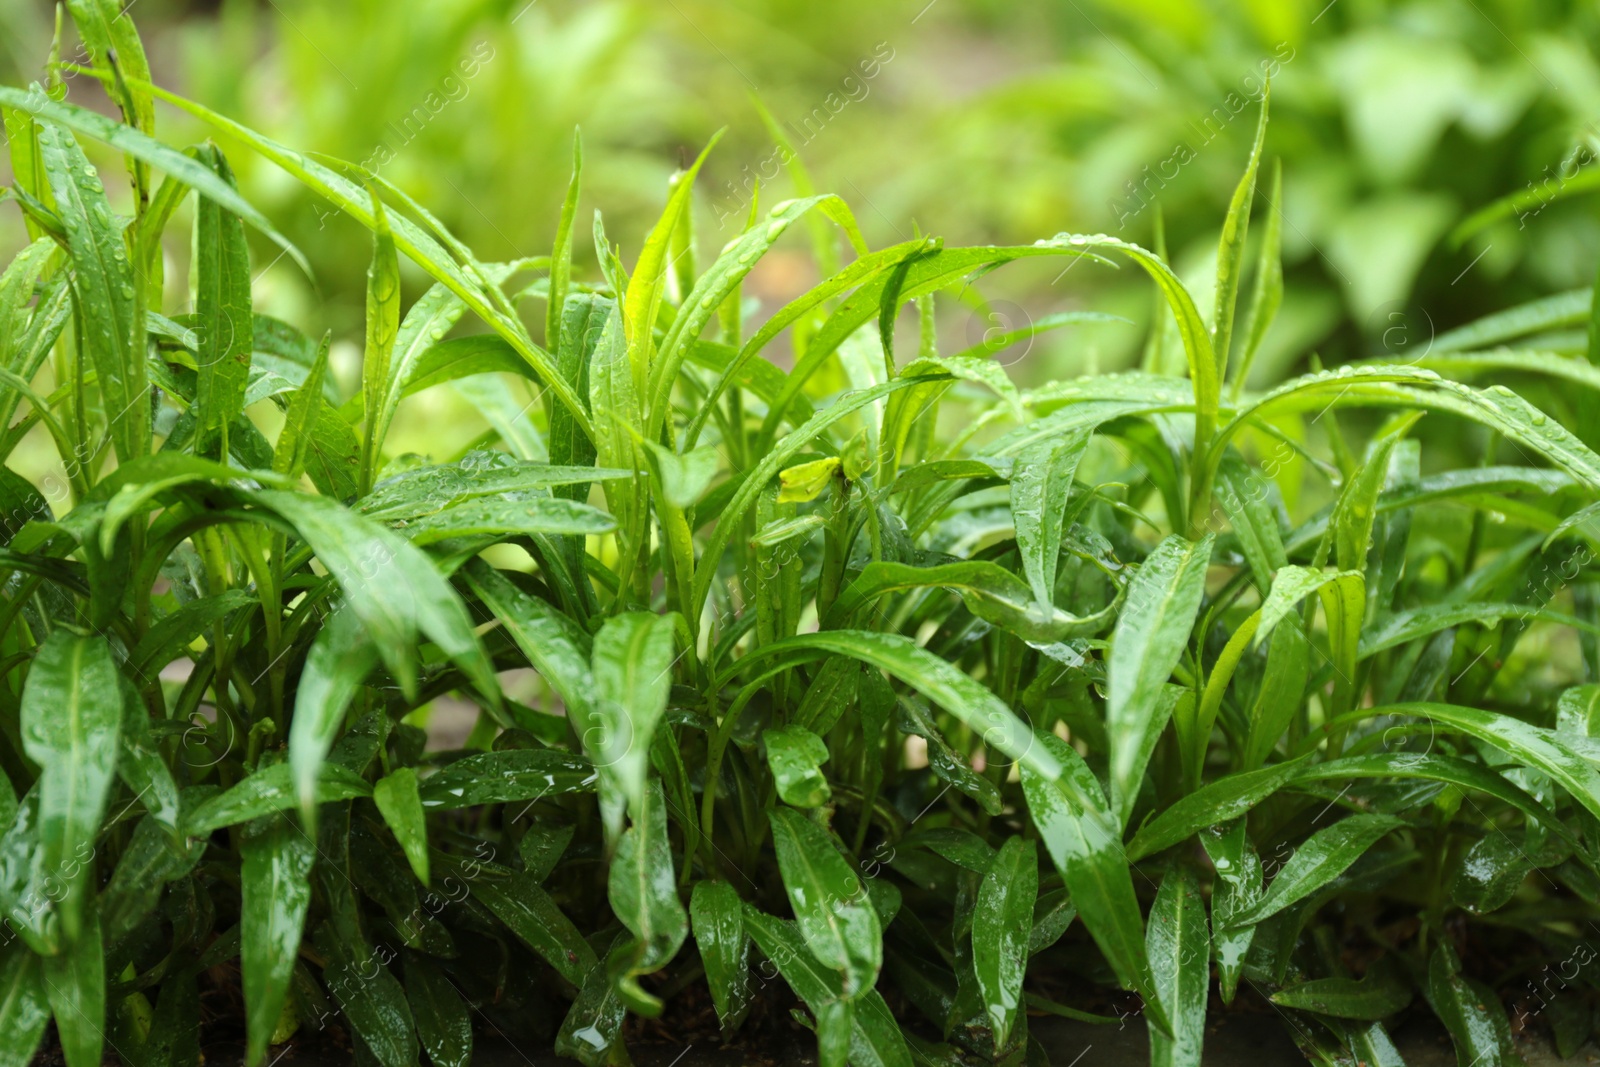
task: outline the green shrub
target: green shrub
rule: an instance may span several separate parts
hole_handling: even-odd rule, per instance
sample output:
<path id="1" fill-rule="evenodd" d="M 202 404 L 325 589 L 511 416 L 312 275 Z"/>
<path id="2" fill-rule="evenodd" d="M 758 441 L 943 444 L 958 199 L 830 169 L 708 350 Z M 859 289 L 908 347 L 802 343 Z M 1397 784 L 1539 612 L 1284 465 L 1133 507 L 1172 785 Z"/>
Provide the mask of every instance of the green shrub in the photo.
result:
<path id="1" fill-rule="evenodd" d="M 1442 337 L 1410 365 L 1371 363 L 1317 372 L 1255 394 L 1240 387 L 1280 298 L 1279 215 L 1264 211 L 1257 256 L 1245 257 L 1267 115 L 1222 230 L 1215 309 L 1205 316 L 1159 256 L 1105 235 L 1062 235 L 1027 246 L 954 248 L 924 237 L 872 252 L 839 198 L 808 195 L 762 212 L 701 272 L 694 250 L 690 167 L 628 269 L 595 215 L 598 278 L 573 277 L 578 169 L 549 258 L 484 264 L 403 191 L 341 161 L 302 155 L 153 86 L 131 21 L 89 0 L 70 5 L 123 123 L 59 100 L 53 86 L 2 90 L 19 206 L 35 238 L 0 278 L 6 456 L 44 440 L 64 473 L 35 485 L 6 465 L 0 765 L 9 781 L 0 846 L 0 1062 L 26 1063 L 54 1014 L 67 1064 L 198 1062 L 200 1034 L 244 1030 L 252 1065 L 276 1042 L 340 1027 L 365 1063 L 466 1063 L 475 1031 L 546 1043 L 587 1063 L 624 1062 L 626 1019 L 709 998 L 723 1027 L 781 1028 L 796 997 L 826 1065 L 1036 1061 L 1028 1013 L 1147 1018 L 1158 1063 L 1198 1064 L 1210 995 L 1272 1000 L 1313 1062 L 1398 1063 L 1384 1025 L 1414 1003 L 1447 1026 L 1464 1062 L 1516 1063 L 1507 1008 L 1542 1015 L 1565 1047 L 1588 1036 L 1600 805 L 1594 562 L 1600 458 L 1557 420 L 1492 378 L 1514 378 L 1562 412 L 1580 412 L 1600 380 L 1587 293 L 1521 307 Z M 1171 312 L 1150 340 L 1146 371 L 1016 389 L 991 344 L 949 353 L 932 315 L 934 298 L 1010 261 L 1039 258 L 1141 267 Z M 178 152 L 151 138 L 157 100 L 173 103 L 281 167 L 373 235 L 361 392 L 342 398 L 328 376 L 328 344 L 252 311 L 246 224 L 276 238 L 212 144 Z M 543 404 L 497 414 L 498 434 L 448 462 L 384 453 L 385 432 L 403 399 L 435 384 L 490 373 L 535 382 Z M 849 264 L 763 322 L 750 321 L 739 285 L 755 263 L 797 223 L 827 263 L 849 242 Z M 192 313 L 164 316 L 161 239 L 177 205 L 196 193 Z M 1480 464 L 1425 468 L 1418 420 L 1431 413 L 1455 435 L 1477 426 Z M 478 710 L 463 748 L 430 752 L 420 720 L 449 694 Z M 132 216 L 118 217 L 79 137 L 123 153 Z M 402 309 L 401 254 L 437 283 Z M 538 682 L 513 699 L 504 672 L 532 667 Z M 489 332 L 452 335 L 468 313 Z M 765 358 L 786 334 L 793 362 Z"/>

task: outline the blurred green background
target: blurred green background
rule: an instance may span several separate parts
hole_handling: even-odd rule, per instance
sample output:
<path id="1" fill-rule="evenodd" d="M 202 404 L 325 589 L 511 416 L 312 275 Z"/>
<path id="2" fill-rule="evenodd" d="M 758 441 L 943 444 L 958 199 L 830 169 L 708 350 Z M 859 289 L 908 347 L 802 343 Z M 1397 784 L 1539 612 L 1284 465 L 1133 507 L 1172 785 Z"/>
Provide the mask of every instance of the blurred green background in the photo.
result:
<path id="1" fill-rule="evenodd" d="M 1286 306 L 1256 368 L 1258 381 L 1298 368 L 1313 350 L 1329 362 L 1423 345 L 1429 334 L 1522 300 L 1590 283 L 1600 254 L 1595 200 L 1580 196 L 1504 222 L 1455 247 L 1447 232 L 1476 207 L 1553 174 L 1600 130 L 1600 5 L 1590 0 L 1068 0 L 1028 4 L 990 0 L 651 0 L 223 0 L 219 3 L 137 0 L 130 4 L 161 82 L 296 147 L 367 162 L 428 205 L 487 259 L 547 252 L 569 170 L 573 127 L 582 126 L 586 155 L 583 218 L 599 207 L 630 263 L 663 200 L 666 178 L 723 125 L 730 129 L 703 174 L 697 207 L 702 264 L 743 224 L 750 175 L 774 175 L 774 144 L 751 98 L 757 94 L 794 139 L 819 188 L 844 195 L 875 245 L 933 232 L 952 242 L 1026 243 L 1062 231 L 1103 231 L 1150 244 L 1160 213 L 1173 260 L 1203 295 L 1223 212 L 1249 149 L 1263 69 L 1275 71 L 1268 152 L 1284 163 Z M 368 238 L 241 148 L 230 153 L 245 190 L 312 258 L 320 292 L 260 243 L 258 289 L 269 308 L 308 330 L 357 341 Z M 1067 272 L 1020 264 L 980 283 L 993 312 L 971 312 L 952 299 L 939 312 L 949 351 L 1031 316 L 1086 307 L 1147 320 L 1151 295 L 1143 278 L 1089 264 Z M 1023 383 L 1135 362 L 1143 330 L 1113 323 L 1051 333 L 1011 359 Z M 37 0 L 0 0 L 0 75 L 13 84 L 41 76 L 53 12 Z M 761 265 L 747 289 L 770 310 L 816 275 L 801 237 Z M 163 109 L 161 136 L 180 145 L 205 136 L 187 117 Z M 16 212 L 5 211 L 0 236 L 9 250 L 21 241 Z M 98 87 L 79 77 L 70 98 L 100 106 Z M 786 174 L 763 184 L 767 202 L 793 193 Z"/>

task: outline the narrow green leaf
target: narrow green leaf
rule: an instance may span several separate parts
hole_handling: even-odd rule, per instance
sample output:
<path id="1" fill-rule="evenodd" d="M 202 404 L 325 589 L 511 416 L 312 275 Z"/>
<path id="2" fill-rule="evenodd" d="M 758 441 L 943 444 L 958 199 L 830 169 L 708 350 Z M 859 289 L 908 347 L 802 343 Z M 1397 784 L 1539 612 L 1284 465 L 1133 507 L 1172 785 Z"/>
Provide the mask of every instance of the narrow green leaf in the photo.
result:
<path id="1" fill-rule="evenodd" d="M 1338 581 L 1353 579 L 1359 583 L 1361 576 L 1357 571 L 1342 571 L 1287 565 L 1279 569 L 1272 582 L 1270 591 L 1260 610 L 1260 620 L 1254 633 L 1254 643 L 1258 648 L 1274 630 L 1279 622 L 1290 614 L 1304 598 Z"/>
<path id="2" fill-rule="evenodd" d="M 398 767 L 374 784 L 373 793 L 374 803 L 404 852 L 413 871 L 424 885 L 429 883 L 428 847 L 425 815 L 415 771 L 409 767 Z"/>
<path id="3" fill-rule="evenodd" d="M 486 907 L 521 941 L 536 952 L 562 976 L 575 985 L 582 986 L 586 975 L 596 963 L 595 952 L 549 894 L 537 885 L 529 875 L 482 863 L 447 858 L 436 852 L 432 867 L 441 872 L 448 866 L 449 872 L 465 881 L 474 897 Z"/>
<path id="4" fill-rule="evenodd" d="M 1226 379 L 1232 344 L 1233 327 L 1246 237 L 1255 194 L 1257 175 L 1267 129 L 1270 98 L 1270 78 L 1262 92 L 1260 114 L 1254 142 L 1245 171 L 1233 194 L 1219 243 L 1212 342 L 1219 363 L 1218 379 Z"/>
<path id="5" fill-rule="evenodd" d="M 1303 762 L 1290 762 L 1225 776 L 1176 801 L 1139 829 L 1127 848 L 1127 859 L 1133 862 L 1175 845 L 1208 828 L 1236 819 L 1292 781 L 1304 766 Z"/>
<path id="6" fill-rule="evenodd" d="M 1048 779 L 1059 775 L 1061 767 L 1055 757 L 1037 743 L 1034 733 L 986 686 L 901 635 L 855 630 L 839 630 L 797 635 L 760 648 L 737 662 L 742 671 L 771 657 L 802 652 L 825 655 L 843 655 L 884 670 L 919 691 L 980 734 L 987 746 L 1027 765 Z"/>
<path id="7" fill-rule="evenodd" d="M 1425 991 L 1434 1013 L 1449 1032 L 1456 1049 L 1457 1061 L 1479 1067 L 1522 1067 L 1523 1061 L 1515 1049 L 1498 996 L 1463 976 L 1454 949 L 1442 938 L 1429 961 Z"/>
<path id="8" fill-rule="evenodd" d="M 1519 844 L 1507 837 L 1504 831 L 1492 829 L 1486 836 L 1475 841 L 1461 856 L 1449 884 L 1451 901 L 1473 913 L 1485 914 L 1499 909 L 1509 902 L 1532 869 L 1532 865 Z"/>
<path id="9" fill-rule="evenodd" d="M 21 697 L 20 726 L 24 751 L 39 766 L 37 875 L 60 889 L 48 895 L 68 943 L 76 942 L 90 924 L 98 942 L 98 919 L 85 923 L 85 902 L 94 865 L 92 859 L 117 761 L 124 708 L 120 682 L 110 647 L 103 637 L 81 637 L 58 628 L 37 650 Z"/>
<path id="10" fill-rule="evenodd" d="M 456 464 L 418 467 L 385 479 L 356 505 L 365 517 L 388 523 L 410 523 L 468 503 L 489 501 L 508 496 L 527 501 L 540 498 L 544 490 L 557 490 L 594 481 L 606 481 L 632 477 L 632 471 L 516 461 L 504 453 L 473 452 Z"/>
<path id="11" fill-rule="evenodd" d="M 997 1053 L 1007 1048 L 1020 1006 L 1028 957 L 1038 879 L 1037 855 L 1034 843 L 1017 837 L 1008 837 L 980 883 L 972 923 L 972 963 L 993 1031 L 993 1045 Z"/>
<path id="12" fill-rule="evenodd" d="M 691 896 L 690 911 L 694 935 L 714 1005 L 724 1031 L 734 1030 L 747 1014 L 752 1002 L 749 986 L 748 936 L 743 921 L 743 905 L 736 890 L 727 882 L 702 880 L 695 883 Z"/>
<path id="13" fill-rule="evenodd" d="M 1259 858 L 1248 838 L 1246 820 L 1240 818 L 1224 831 L 1202 834 L 1200 839 L 1217 873 L 1212 892 L 1211 923 L 1219 989 L 1224 1003 L 1232 1004 L 1256 930 L 1255 925 L 1236 925 L 1232 918 L 1258 903 L 1263 891 L 1264 873 Z"/>
<path id="14" fill-rule="evenodd" d="M 242 220 L 210 199 L 200 197 L 196 210 L 195 308 L 199 319 L 195 327 L 199 343 L 194 411 L 197 420 L 196 433 L 197 450 L 210 453 L 214 437 L 226 434 L 228 425 L 242 412 L 254 345 L 249 257 Z M 234 186 L 233 175 L 220 151 L 212 147 L 201 152 L 223 181 Z"/>
<path id="15" fill-rule="evenodd" d="M 770 916 L 747 904 L 744 908 L 744 924 L 760 951 L 774 964 L 791 989 L 815 1012 L 827 1003 L 845 998 L 842 976 L 834 970 L 821 964 L 813 954 L 794 923 Z M 911 1067 L 913 1059 L 900 1028 L 880 994 L 869 988 L 852 995 L 850 1062 L 857 1067 Z"/>
<path id="16" fill-rule="evenodd" d="M 623 306 L 624 333 L 635 396 L 641 401 L 647 394 L 655 345 L 653 334 L 661 299 L 671 239 L 689 205 L 695 178 L 708 155 L 720 139 L 722 131 L 717 131 L 689 169 L 673 174 L 666 208 L 646 239 L 628 285 Z M 631 413 L 636 424 L 645 426 L 642 409 Z"/>
<path id="17" fill-rule="evenodd" d="M 27 91 L 9 86 L 0 86 L 0 103 L 17 111 L 66 126 L 158 168 L 245 219 L 280 246 L 309 275 L 309 266 L 302 253 L 285 239 L 259 211 L 255 209 L 211 170 L 182 152 L 168 147 L 135 128 L 85 108 L 55 100 L 43 92 Z"/>
<path id="18" fill-rule="evenodd" d="M 1039 600 L 1025 582 L 1003 567 L 985 560 L 969 560 L 922 567 L 882 560 L 869 563 L 841 592 L 824 621 L 824 629 L 838 629 L 845 626 L 876 598 L 896 591 L 934 587 L 948 588 L 960 595 L 968 610 L 983 620 L 1007 630 L 1030 643 L 1048 644 L 1102 632 L 1114 613 L 1114 606 L 1082 618 L 1055 606 L 1052 600 Z"/>
<path id="19" fill-rule="evenodd" d="M 404 539 L 324 497 L 273 490 L 257 490 L 252 496 L 288 521 L 315 552 L 320 563 L 338 580 L 350 608 L 360 617 L 386 666 L 407 693 L 415 693 L 417 670 L 412 654 L 419 631 L 456 662 L 486 698 L 497 699 L 500 691 L 491 666 L 473 631 L 471 621 L 458 597 L 426 556 Z"/>
<path id="20" fill-rule="evenodd" d="M 1563 820 L 1538 800 L 1489 767 L 1436 753 L 1374 752 L 1315 764 L 1301 764 L 1295 776 L 1296 781 L 1347 781 L 1354 778 L 1411 778 L 1444 782 L 1493 797 L 1522 812 L 1562 839 L 1576 845 L 1577 839 Z"/>
<path id="21" fill-rule="evenodd" d="M 634 955 L 628 976 L 656 971 L 672 960 L 688 933 L 688 916 L 677 894 L 671 848 L 667 833 L 666 804 L 659 780 L 653 780 L 645 787 L 642 803 L 631 809 L 632 823 L 619 839 L 608 877 L 608 898 L 615 915 L 635 937 Z M 647 1003 L 655 999 L 634 986 L 632 994 Z"/>
<path id="22" fill-rule="evenodd" d="M 313 841 L 283 813 L 276 813 L 246 831 L 242 841 L 240 936 L 240 962 L 246 1007 L 247 1048 L 246 1065 L 256 1067 L 262 1062 L 286 1001 L 292 970 L 299 953 L 312 890 L 311 869 L 317 855 Z"/>
<path id="23" fill-rule="evenodd" d="M 151 735 L 148 711 L 132 684 L 122 677 L 123 718 L 120 738 L 121 752 L 117 764 L 118 774 L 133 792 L 137 801 L 159 822 L 175 841 L 178 837 L 180 800 L 179 788 L 160 750 Z"/>
<path id="24" fill-rule="evenodd" d="M 603 511 L 571 500 L 556 498 L 530 499 L 474 499 L 407 523 L 398 529 L 415 545 L 427 545 L 454 538 L 483 535 L 507 537 L 545 534 L 582 536 L 608 533 L 616 527 L 613 519 Z"/>
<path id="25" fill-rule="evenodd" d="M 1402 820 L 1386 815 L 1357 814 L 1348 816 L 1331 826 L 1319 831 L 1298 846 L 1268 887 L 1261 900 L 1243 913 L 1230 917 L 1235 925 L 1254 924 L 1309 896 L 1341 874 L 1383 836 L 1405 824 Z"/>
<path id="26" fill-rule="evenodd" d="M 1521 764 L 1544 772 L 1570 792 L 1573 798 L 1596 816 L 1600 816 L 1600 770 L 1573 749 L 1553 731 L 1531 725 L 1509 716 L 1479 709 L 1436 703 L 1406 703 L 1361 710 L 1362 717 L 1387 715 L 1424 717 L 1435 724 L 1463 732 L 1510 755 Z"/>
<path id="27" fill-rule="evenodd" d="M 1376 1021 L 1387 1018 L 1404 1009 L 1412 1000 L 1412 991 L 1396 968 L 1383 966 L 1381 962 L 1372 967 L 1365 979 L 1358 981 L 1348 978 L 1336 977 L 1305 981 L 1278 991 L 1270 997 L 1273 1002 L 1285 1007 L 1341 1018 Z"/>
<path id="28" fill-rule="evenodd" d="M 1209 988 L 1210 945 L 1205 909 L 1196 875 L 1188 866 L 1174 866 L 1167 871 L 1150 912 L 1145 941 L 1156 988 L 1173 1026 L 1171 1038 L 1153 1029 L 1150 1035 L 1152 1067 L 1200 1067 Z"/>
<path id="29" fill-rule="evenodd" d="M 0 1067 L 28 1067 L 32 1063 L 46 1024 L 50 1018 L 50 1003 L 46 994 L 40 958 L 18 940 L 0 949 Z"/>
<path id="30" fill-rule="evenodd" d="M 325 984 L 338 1000 L 345 1019 L 381 1067 L 416 1067 L 417 1046 L 413 1020 L 404 990 L 379 957 L 353 930 L 340 930 L 344 923 L 330 919 L 322 923 L 314 933 L 314 943 L 324 960 L 323 976 Z"/>
<path id="31" fill-rule="evenodd" d="M 449 810 L 495 803 L 531 802 L 542 797 L 591 790 L 596 782 L 596 767 L 582 756 L 553 749 L 512 749 L 473 755 L 453 762 L 437 773 L 422 780 L 418 788 L 421 806 L 427 810 Z"/>
<path id="32" fill-rule="evenodd" d="M 430 962 L 416 954 L 407 954 L 405 966 L 405 988 L 420 1044 L 435 1067 L 466 1067 L 471 1062 L 473 1045 L 471 1019 L 467 1005 L 448 977 Z"/>
<path id="33" fill-rule="evenodd" d="M 836 850 L 826 830 L 802 814 L 779 807 L 769 812 L 778 864 L 801 933 L 816 959 L 840 974 L 844 996 L 853 999 L 874 988 L 882 961 L 882 933 L 880 923 L 857 873 Z"/>
<path id="34" fill-rule="evenodd" d="M 1129 585 L 1126 598 L 1114 632 L 1107 670 L 1109 692 L 1106 716 L 1111 739 L 1111 791 L 1113 807 L 1120 822 L 1127 823 L 1145 769 L 1139 758 L 1146 746 L 1161 692 L 1185 650 L 1204 591 L 1213 539 L 1209 534 L 1196 544 L 1174 534 L 1163 541 L 1146 559 Z"/>
<path id="35" fill-rule="evenodd" d="M 642 805 L 650 750 L 654 733 L 665 711 L 672 680 L 674 638 L 672 617 L 633 611 L 607 620 L 594 640 L 592 659 L 594 725 L 580 738 L 600 774 L 603 789 L 610 787 L 634 809 Z"/>
<path id="36" fill-rule="evenodd" d="M 83 917 L 77 936 L 69 940 L 60 954 L 42 958 L 42 983 L 57 1024 L 57 1032 L 67 1067 L 101 1067 L 106 1017 L 106 983 L 104 952 L 98 915 L 91 912 Z"/>
<path id="37" fill-rule="evenodd" d="M 315 439 L 315 430 L 324 411 L 322 394 L 326 375 L 331 334 L 325 334 L 317 349 L 310 371 L 290 400 L 274 451 L 272 469 L 291 478 L 298 478 L 307 467 Z"/>
<path id="38" fill-rule="evenodd" d="M 297 798 L 288 763 L 279 763 L 253 773 L 225 792 L 206 801 L 184 816 L 183 832 L 189 837 L 205 837 L 216 830 L 280 811 L 294 805 Z M 334 762 L 322 764 L 316 786 L 315 799 L 318 804 L 357 797 L 370 797 L 372 787 L 353 772 Z"/>
<path id="39" fill-rule="evenodd" d="M 1169 1029 L 1168 1019 L 1152 975 L 1145 946 L 1142 916 L 1132 884 L 1131 870 L 1120 845 L 1119 820 L 1112 814 L 1100 785 L 1076 751 L 1053 735 L 1038 735 L 1037 742 L 1062 769 L 1054 776 L 1045 775 L 1025 762 L 1020 775 L 1029 813 L 1085 924 L 1122 984 L 1144 996 L 1146 1009 L 1158 1029 Z"/>
<path id="40" fill-rule="evenodd" d="M 620 931 L 616 936 L 614 946 L 605 959 L 591 963 L 578 984 L 579 992 L 563 1021 L 554 1043 L 556 1055 L 577 1059 L 585 1067 L 616 1067 L 626 1054 L 622 1047 L 622 1031 L 626 1015 L 626 1007 L 610 974 L 613 960 L 626 953 L 628 934 Z"/>
<path id="41" fill-rule="evenodd" d="M 1262 766 L 1271 755 L 1281 737 L 1300 709 L 1309 674 L 1311 645 L 1298 624 L 1275 627 L 1269 646 L 1262 683 L 1249 711 L 1248 734 L 1239 760 L 1242 770 L 1252 770 Z"/>
<path id="42" fill-rule="evenodd" d="M 239 609 L 256 603 L 256 598 L 244 590 L 227 590 L 221 593 L 188 602 L 153 624 L 128 657 L 127 666 L 129 673 L 140 679 L 152 676 L 178 657 L 186 655 L 193 641 L 209 632 L 213 625 Z"/>
<path id="43" fill-rule="evenodd" d="M 1281 306 L 1283 298 L 1283 277 L 1281 254 L 1283 213 L 1282 170 L 1281 159 L 1274 162 L 1266 225 L 1257 258 L 1253 291 L 1245 325 L 1243 346 L 1234 376 L 1232 396 L 1235 400 L 1249 381 L 1250 371 Z"/>
<path id="44" fill-rule="evenodd" d="M 370 489 L 381 462 L 381 440 L 376 437 L 390 376 L 390 367 L 400 322 L 400 279 L 396 246 L 382 202 L 374 191 L 372 198 L 374 249 L 367 276 L 365 346 L 362 368 L 364 405 L 368 416 L 362 446 L 359 488 L 362 496 Z"/>
<path id="45" fill-rule="evenodd" d="M 331 619 L 319 629 L 307 655 L 299 682 L 288 738 L 289 757 L 299 809 L 307 828 L 314 830 L 318 778 L 324 761 L 345 719 L 346 712 L 362 683 L 378 663 L 378 651 L 355 612 L 335 608 Z"/>
<path id="46" fill-rule="evenodd" d="M 101 180 L 70 132 L 50 122 L 39 126 L 39 140 L 43 161 L 67 233 L 67 244 L 73 267 L 73 286 L 83 337 L 106 407 L 110 433 L 120 460 L 125 463 L 148 453 L 150 445 L 150 409 L 145 352 L 144 318 L 133 268 L 121 231 L 111 212 Z"/>
<path id="47" fill-rule="evenodd" d="M 1086 429 L 1069 434 L 1063 441 L 1042 443 L 1027 450 L 1018 457 L 1011 478 L 1010 507 L 1025 574 L 1038 602 L 1053 607 L 1055 581 L 1059 558 L 1065 512 L 1076 473 L 1092 435 Z"/>

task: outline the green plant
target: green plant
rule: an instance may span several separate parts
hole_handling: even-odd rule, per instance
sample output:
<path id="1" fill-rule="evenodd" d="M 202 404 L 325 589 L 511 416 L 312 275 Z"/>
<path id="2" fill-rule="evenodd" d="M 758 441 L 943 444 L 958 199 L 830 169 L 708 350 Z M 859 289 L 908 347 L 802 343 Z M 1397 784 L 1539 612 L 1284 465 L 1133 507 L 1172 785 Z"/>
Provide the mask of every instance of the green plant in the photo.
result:
<path id="1" fill-rule="evenodd" d="M 1253 266 L 1244 267 L 1267 114 L 1224 224 L 1214 310 L 1206 317 L 1160 256 L 1106 235 L 1063 235 L 1028 246 L 955 248 L 925 237 L 869 251 L 843 201 L 823 194 L 773 205 L 700 271 L 686 169 L 629 270 L 596 214 L 597 279 L 573 276 L 580 153 L 549 258 L 485 264 L 400 189 L 346 162 L 302 155 L 152 84 L 133 24 L 103 0 L 68 5 L 123 122 L 59 100 L 58 84 L 0 91 L 17 179 L 9 191 L 36 238 L 0 277 L 6 456 L 43 434 L 65 474 L 37 487 L 6 466 L 0 760 L 8 781 L 0 885 L 10 938 L 0 953 L 0 1062 L 27 1062 L 53 1013 L 68 1064 L 198 1062 L 202 989 L 232 1009 L 207 1015 L 213 1035 L 242 1028 L 252 1064 L 275 1042 L 338 1024 L 365 1063 L 466 1063 L 475 1030 L 544 1042 L 588 1063 L 624 1063 L 626 1019 L 708 996 L 723 1027 L 777 1028 L 797 996 L 825 1064 L 1036 1060 L 1030 1011 L 1114 1022 L 1134 990 L 1160 1063 L 1198 1064 L 1214 966 L 1221 1000 L 1270 998 L 1312 1062 L 1398 1063 L 1384 1026 L 1416 1000 L 1445 1023 L 1464 1062 L 1516 1063 L 1505 1007 L 1545 1011 L 1562 1047 L 1588 1036 L 1600 794 L 1594 557 L 1600 456 L 1510 388 L 1462 380 L 1513 375 L 1553 400 L 1600 385 L 1595 359 L 1560 331 L 1589 314 L 1587 295 L 1513 309 L 1445 337 L 1414 365 L 1340 366 L 1251 394 L 1241 385 L 1280 300 L 1279 217 L 1267 211 Z M 1150 367 L 1182 362 L 1186 376 L 1134 373 L 1015 388 L 989 346 L 943 354 L 934 301 L 1005 263 L 1044 257 L 1137 264 L 1154 279 L 1171 319 L 1150 338 Z M 372 234 L 361 391 L 340 398 L 327 377 L 328 345 L 252 311 L 245 225 L 278 235 L 236 191 L 215 145 L 175 151 L 150 136 L 161 99 L 275 163 Z M 544 402 L 460 457 L 385 456 L 384 432 L 408 394 L 485 373 L 535 382 Z M 763 323 L 749 322 L 740 282 L 789 229 L 814 218 L 837 226 L 855 256 Z M 161 240 L 174 209 L 195 192 L 193 313 L 162 315 Z M 1419 418 L 1482 427 L 1481 464 L 1424 472 Z M 463 749 L 429 752 L 419 720 L 448 693 L 477 706 L 479 723 Z M 78 136 L 120 152 L 131 188 L 129 217 L 116 216 Z M 436 283 L 402 309 L 402 253 Z M 521 701 L 502 691 L 503 672 L 532 666 L 538 683 Z M 808 227 L 822 263 L 840 256 L 832 229 Z M 786 331 L 796 359 L 787 371 L 762 355 Z M 469 313 L 490 332 L 449 336 Z"/>

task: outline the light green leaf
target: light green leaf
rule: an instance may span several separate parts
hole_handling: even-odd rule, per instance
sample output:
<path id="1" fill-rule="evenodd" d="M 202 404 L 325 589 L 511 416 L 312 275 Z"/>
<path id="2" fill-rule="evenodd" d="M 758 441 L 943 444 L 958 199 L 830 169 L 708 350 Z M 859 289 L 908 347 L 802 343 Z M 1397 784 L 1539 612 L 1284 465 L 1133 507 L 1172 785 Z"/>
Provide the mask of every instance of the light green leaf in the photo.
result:
<path id="1" fill-rule="evenodd" d="M 1055 606 L 1052 600 L 1038 600 L 1028 585 L 1011 572 L 988 560 L 971 560 L 922 567 L 887 561 L 870 562 L 841 592 L 824 621 L 824 629 L 837 629 L 849 624 L 873 600 L 890 592 L 933 587 L 947 588 L 960 595 L 969 612 L 1034 644 L 1047 644 L 1100 633 L 1115 613 L 1114 605 L 1087 617 L 1078 617 Z"/>
<path id="2" fill-rule="evenodd" d="M 272 470 L 296 479 L 307 467 L 317 440 L 317 427 L 324 414 L 323 392 L 330 348 L 331 334 L 325 334 L 317 348 L 313 363 L 305 379 L 292 396 L 285 414 L 285 420 L 274 449 Z"/>
<path id="3" fill-rule="evenodd" d="M 364 410 L 369 414 L 362 446 L 359 490 L 363 496 L 371 487 L 381 462 L 381 440 L 377 437 L 390 376 L 390 368 L 400 321 L 400 279 L 396 245 L 381 201 L 373 190 L 372 203 L 374 250 L 367 276 L 366 297 L 365 348 L 362 367 Z"/>
<path id="4" fill-rule="evenodd" d="M 1221 380 L 1226 378 L 1231 350 L 1237 295 L 1241 280 L 1244 249 L 1262 151 L 1267 129 L 1270 98 L 1270 78 L 1262 92 L 1260 114 L 1254 142 L 1245 171 L 1233 194 L 1223 228 L 1218 250 L 1212 342 L 1219 363 L 1218 375 Z M 1184 1060 L 1184 1054 L 1178 1053 L 1176 1063 Z"/>
<path id="5" fill-rule="evenodd" d="M 1391 705 L 1361 710 L 1363 718 L 1387 715 L 1424 717 L 1434 724 L 1461 731 L 1508 754 L 1521 764 L 1544 772 L 1570 792 L 1574 799 L 1595 815 L 1600 816 L 1600 770 L 1578 753 L 1553 731 L 1531 725 L 1509 716 L 1479 709 L 1446 704 L 1421 702 Z"/>
<path id="6" fill-rule="evenodd" d="M 362 620 L 380 656 L 405 693 L 415 694 L 417 669 L 412 653 L 420 631 L 458 665 L 487 699 L 498 699 L 499 688 L 490 663 L 473 631 L 472 623 L 458 597 L 423 552 L 394 533 L 324 497 L 274 490 L 257 490 L 254 498 L 289 521 L 339 583 L 350 609 Z"/>
<path id="7" fill-rule="evenodd" d="M 1260 620 L 1254 633 L 1254 643 L 1258 648 L 1274 630 L 1279 622 L 1291 613 L 1303 599 L 1326 586 L 1342 580 L 1361 581 L 1361 575 L 1355 571 L 1338 571 L 1331 569 L 1318 569 L 1296 565 L 1287 565 L 1279 569 L 1273 580 L 1270 591 L 1260 610 Z"/>
<path id="8" fill-rule="evenodd" d="M 404 524 L 398 530 L 415 545 L 426 545 L 453 538 L 482 535 L 493 535 L 505 537 L 543 534 L 584 536 L 607 533 L 615 528 L 615 522 L 605 512 L 587 505 L 560 498 L 525 499 L 479 499 L 466 502 Z"/>

